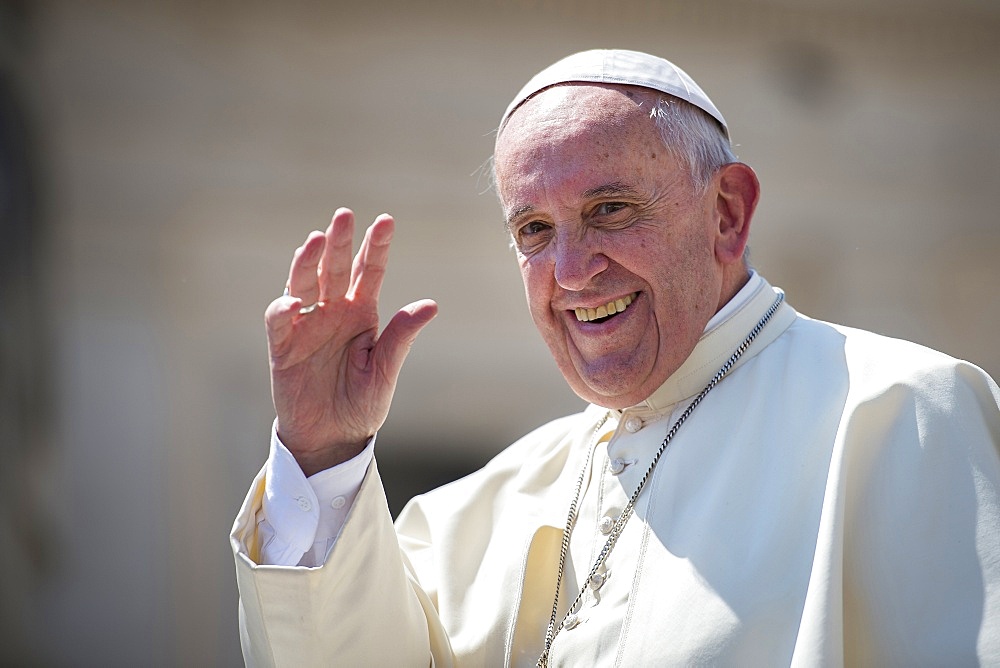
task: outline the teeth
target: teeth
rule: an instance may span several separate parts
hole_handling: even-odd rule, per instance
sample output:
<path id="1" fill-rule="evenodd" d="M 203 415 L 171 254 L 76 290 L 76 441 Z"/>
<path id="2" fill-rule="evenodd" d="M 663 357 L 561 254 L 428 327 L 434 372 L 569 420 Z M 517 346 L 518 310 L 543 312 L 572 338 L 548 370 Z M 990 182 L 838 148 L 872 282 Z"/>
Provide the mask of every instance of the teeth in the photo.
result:
<path id="1" fill-rule="evenodd" d="M 575 314 L 578 320 L 582 322 L 586 322 L 623 312 L 633 301 L 633 295 L 631 294 L 609 302 L 596 308 L 590 308 L 580 307 L 575 309 Z"/>

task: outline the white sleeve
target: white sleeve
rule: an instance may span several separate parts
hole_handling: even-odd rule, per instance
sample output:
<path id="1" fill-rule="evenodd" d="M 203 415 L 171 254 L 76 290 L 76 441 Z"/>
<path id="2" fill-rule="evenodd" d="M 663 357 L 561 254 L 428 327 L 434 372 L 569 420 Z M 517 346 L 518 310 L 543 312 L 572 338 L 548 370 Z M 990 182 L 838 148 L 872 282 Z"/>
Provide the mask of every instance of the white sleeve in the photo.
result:
<path id="1" fill-rule="evenodd" d="M 272 426 L 269 456 L 265 468 L 265 486 L 262 506 L 256 518 L 260 548 L 260 564 L 311 567 L 322 565 L 340 533 L 373 457 L 375 435 L 370 439 L 364 450 L 352 459 L 306 478 L 293 456 L 281 442 Z"/>

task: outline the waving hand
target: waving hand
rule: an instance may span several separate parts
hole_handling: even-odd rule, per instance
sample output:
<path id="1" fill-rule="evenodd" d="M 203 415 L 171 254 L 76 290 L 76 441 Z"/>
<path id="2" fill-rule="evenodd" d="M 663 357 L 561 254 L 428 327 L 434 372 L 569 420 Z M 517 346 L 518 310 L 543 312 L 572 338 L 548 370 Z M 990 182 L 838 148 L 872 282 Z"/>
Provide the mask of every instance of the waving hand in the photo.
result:
<path id="1" fill-rule="evenodd" d="M 354 212 L 339 208 L 326 232 L 313 231 L 292 258 L 287 293 L 270 304 L 264 315 L 269 346 L 272 394 L 277 417 L 278 435 L 308 476 L 355 456 L 385 421 L 403 362 L 419 331 L 437 314 L 437 305 L 429 300 L 413 302 L 398 311 L 379 335 L 378 299 L 386 269 L 394 222 L 388 214 L 380 215 L 369 228 L 352 263 L 351 254 L 354 229 Z"/>

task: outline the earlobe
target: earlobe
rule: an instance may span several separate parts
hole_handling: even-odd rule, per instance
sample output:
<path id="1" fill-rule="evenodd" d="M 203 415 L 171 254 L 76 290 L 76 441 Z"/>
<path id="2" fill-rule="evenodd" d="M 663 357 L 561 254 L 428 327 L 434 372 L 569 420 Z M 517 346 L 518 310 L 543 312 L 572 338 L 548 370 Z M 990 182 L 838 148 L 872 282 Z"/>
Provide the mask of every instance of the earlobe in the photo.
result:
<path id="1" fill-rule="evenodd" d="M 718 222 L 718 236 L 716 242 L 716 257 L 723 265 L 741 261 L 748 241 L 751 222 L 760 194 L 759 182 L 752 168 L 743 163 L 731 163 L 722 167 L 716 175 L 717 190 L 716 211 Z"/>

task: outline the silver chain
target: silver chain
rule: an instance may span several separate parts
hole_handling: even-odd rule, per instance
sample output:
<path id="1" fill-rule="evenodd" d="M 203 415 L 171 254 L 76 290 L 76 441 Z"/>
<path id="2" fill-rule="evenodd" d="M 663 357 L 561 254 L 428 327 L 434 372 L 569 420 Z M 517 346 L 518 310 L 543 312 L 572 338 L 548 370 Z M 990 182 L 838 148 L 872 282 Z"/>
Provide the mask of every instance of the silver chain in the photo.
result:
<path id="1" fill-rule="evenodd" d="M 544 649 L 537 662 L 536 668 L 547 668 L 549 655 L 556 635 L 563 629 L 569 616 L 575 613 L 584 596 L 589 584 L 606 561 L 633 512 L 636 501 L 661 457 L 681 426 L 712 389 L 726 376 L 773 316 L 784 299 L 783 293 L 779 293 L 774 302 L 727 361 L 679 417 L 667 433 L 635 490 L 613 526 L 604 545 L 573 603 L 567 608 L 567 613 L 557 625 L 559 597 L 572 530 L 575 523 L 582 485 L 596 444 L 594 439 L 610 415 L 605 415 L 595 429 L 591 447 L 577 483 L 575 494 L 568 515 L 563 537 L 552 612 L 546 632 Z"/>

